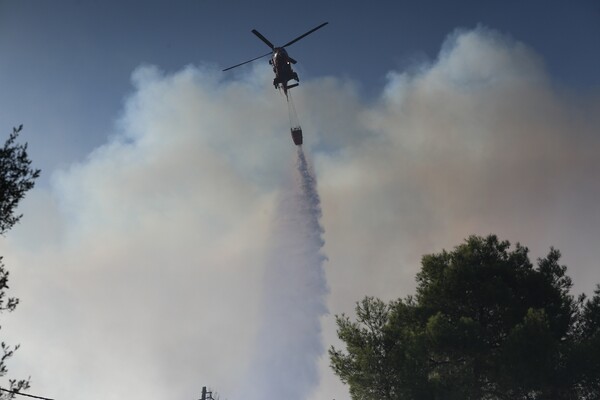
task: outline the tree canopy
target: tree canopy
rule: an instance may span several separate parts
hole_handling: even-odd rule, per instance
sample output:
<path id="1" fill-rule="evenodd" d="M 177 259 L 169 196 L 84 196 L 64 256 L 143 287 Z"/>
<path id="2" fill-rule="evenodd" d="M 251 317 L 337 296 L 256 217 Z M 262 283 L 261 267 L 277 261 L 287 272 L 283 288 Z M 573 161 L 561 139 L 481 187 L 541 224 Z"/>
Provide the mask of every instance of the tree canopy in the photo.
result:
<path id="1" fill-rule="evenodd" d="M 27 144 L 20 144 L 15 141 L 22 129 L 22 124 L 18 128 L 14 128 L 12 133 L 0 150 L 0 234 L 3 234 L 19 221 L 22 215 L 15 215 L 15 210 L 18 204 L 24 197 L 27 191 L 33 188 L 35 179 L 40 175 L 40 169 L 31 169 L 31 161 L 28 156 L 27 149 Z"/>
<path id="2" fill-rule="evenodd" d="M 571 296 L 572 281 L 566 274 L 567 268 L 559 263 L 561 253 L 552 247 L 547 256 L 537 260 L 535 267 L 529 260 L 527 248 L 518 244 L 512 248 L 509 242 L 491 235 L 486 237 L 472 236 L 452 251 L 423 256 L 421 269 L 416 278 L 417 286 L 415 295 L 387 303 L 370 296 L 357 303 L 355 322 L 345 315 L 337 316 L 338 334 L 346 347 L 345 351 L 331 347 L 329 352 L 332 369 L 349 387 L 352 398 L 356 400 L 417 399 L 600 399 L 600 286 L 591 298 Z"/>
<path id="3" fill-rule="evenodd" d="M 18 136 L 22 129 L 22 125 L 12 131 L 2 148 L 0 148 L 0 234 L 4 234 L 18 222 L 22 215 L 15 214 L 18 204 L 24 197 L 26 192 L 33 188 L 35 179 L 39 176 L 40 170 L 31 168 L 31 162 L 27 153 L 27 144 L 16 143 Z M 18 303 L 18 299 L 14 297 L 7 297 L 8 282 L 9 274 L 0 255 L 0 312 L 13 311 Z M 0 377 L 4 377 L 8 373 L 6 362 L 14 353 L 18 346 L 11 346 L 2 341 L 0 345 Z M 29 388 L 29 380 L 10 379 L 8 385 L 11 392 Z M 0 394 L 0 399 L 9 399 L 15 396 L 11 393 L 3 390 Z"/>

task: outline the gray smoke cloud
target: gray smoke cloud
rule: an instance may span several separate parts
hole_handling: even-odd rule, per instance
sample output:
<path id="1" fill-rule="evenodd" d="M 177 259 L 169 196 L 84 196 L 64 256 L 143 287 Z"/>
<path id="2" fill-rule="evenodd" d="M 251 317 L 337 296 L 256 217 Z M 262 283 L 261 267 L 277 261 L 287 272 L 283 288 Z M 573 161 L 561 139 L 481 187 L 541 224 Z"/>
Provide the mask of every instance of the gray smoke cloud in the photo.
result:
<path id="1" fill-rule="evenodd" d="M 492 30 L 481 27 L 454 32 L 447 38 L 437 59 L 404 71 L 391 71 L 380 97 L 365 102 L 356 83 L 338 78 L 304 79 L 294 95 L 307 149 L 311 149 L 321 202 L 323 234 L 311 220 L 317 210 L 295 197 L 291 161 L 297 157 L 290 138 L 285 98 L 272 91 L 270 66 L 259 64 L 233 81 L 224 81 L 219 71 L 199 65 L 168 75 L 153 67 L 141 67 L 132 74 L 133 89 L 107 143 L 62 171 L 43 171 L 52 175 L 51 186 L 35 188 L 23 203 L 24 220 L 0 242 L 0 251 L 11 271 L 11 291 L 23 301 L 15 313 L 3 317 L 2 332 L 6 341 L 23 345 L 8 367 L 16 376 L 32 376 L 33 392 L 60 399 L 198 398 L 203 385 L 210 386 L 228 400 L 237 400 L 250 385 L 254 396 L 291 390 L 301 399 L 347 399 L 347 391 L 330 370 L 321 350 L 336 341 L 333 314 L 352 313 L 354 302 L 367 295 L 391 299 L 411 294 L 421 255 L 457 245 L 467 235 L 494 233 L 530 247 L 533 258 L 545 255 L 551 244 L 561 250 L 577 291 L 590 291 L 600 281 L 598 239 L 600 220 L 599 155 L 600 97 L 597 92 L 575 93 L 553 81 L 534 49 Z M 306 387 L 288 386 L 287 378 L 301 370 Z M 280 310 L 300 304 L 303 310 L 280 316 Z M 256 388 L 249 382 L 253 369 L 258 375 Z M 268 331 L 281 316 L 279 330 Z M 322 253 L 328 256 L 322 277 Z M 307 358 L 295 357 L 302 348 Z"/>

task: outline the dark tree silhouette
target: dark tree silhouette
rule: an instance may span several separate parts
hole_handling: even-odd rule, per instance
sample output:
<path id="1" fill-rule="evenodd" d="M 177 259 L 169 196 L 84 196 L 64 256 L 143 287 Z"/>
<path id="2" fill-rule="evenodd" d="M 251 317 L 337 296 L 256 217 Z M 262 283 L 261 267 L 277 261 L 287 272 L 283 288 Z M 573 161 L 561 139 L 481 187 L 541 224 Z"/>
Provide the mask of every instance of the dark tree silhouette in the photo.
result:
<path id="1" fill-rule="evenodd" d="M 31 168 L 31 163 L 27 153 L 27 144 L 20 144 L 16 141 L 22 129 L 22 125 L 17 128 L 13 128 L 13 132 L 0 150 L 0 234 L 4 234 L 18 222 L 22 215 L 15 215 L 16 207 L 27 191 L 33 188 L 35 179 L 39 176 L 40 170 Z M 0 256 L 0 312 L 12 312 L 18 304 L 18 299 L 13 297 L 7 297 L 8 281 L 9 273 Z M 2 341 L 0 345 L 0 377 L 4 377 L 8 373 L 6 362 L 20 346 L 11 346 Z M 29 388 L 29 379 L 24 380 L 8 379 L 8 389 L 12 391 L 19 391 Z M 13 399 L 14 393 L 2 391 L 0 395 L 0 400 Z"/>
<path id="2" fill-rule="evenodd" d="M 23 199 L 27 191 L 33 188 L 35 179 L 39 176 L 41 170 L 35 170 L 31 168 L 31 160 L 29 160 L 27 152 L 27 144 L 19 144 L 15 142 L 22 129 L 22 124 L 18 128 L 14 128 L 12 133 L 0 151 L 0 234 L 3 234 L 19 221 L 22 215 L 15 215 L 14 213 L 19 201 Z"/>
<path id="3" fill-rule="evenodd" d="M 573 283 L 566 273 L 566 267 L 559 264 L 560 252 L 554 248 L 534 266 L 528 259 L 528 249 L 518 244 L 512 250 L 509 241 L 499 241 L 495 235 L 484 237 L 473 236 L 450 252 L 427 255 L 422 258 L 422 269 L 417 275 L 417 294 L 387 304 L 375 298 L 366 298 L 356 306 L 357 321 L 352 321 L 345 315 L 337 316 L 338 334 L 346 346 L 346 352 L 332 347 L 329 351 L 332 369 L 349 387 L 354 400 L 431 399 L 600 399 L 600 286 L 589 301 L 583 295 L 576 299 L 569 293 Z"/>

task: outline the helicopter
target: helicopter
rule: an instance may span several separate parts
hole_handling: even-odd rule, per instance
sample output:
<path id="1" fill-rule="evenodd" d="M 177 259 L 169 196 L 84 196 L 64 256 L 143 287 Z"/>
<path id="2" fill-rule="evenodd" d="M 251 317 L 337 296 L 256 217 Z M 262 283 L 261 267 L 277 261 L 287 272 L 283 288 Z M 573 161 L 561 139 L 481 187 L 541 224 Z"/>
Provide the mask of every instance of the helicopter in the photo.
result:
<path id="1" fill-rule="evenodd" d="M 272 65 L 275 76 L 273 84 L 276 89 L 281 88 L 286 96 L 288 90 L 299 85 L 299 78 L 297 73 L 292 69 L 292 65 L 298 62 L 289 56 L 285 48 L 295 43 L 310 34 L 328 24 L 328 22 L 324 22 L 318 26 L 299 36 L 282 46 L 276 47 L 265 37 L 254 28 L 251 32 L 255 35 L 269 47 L 271 48 L 271 52 L 262 55 L 241 63 L 235 65 L 222 70 L 224 72 L 267 56 L 271 55 L 271 58 L 268 64 Z M 297 83 L 288 84 L 289 80 L 295 80 Z"/>

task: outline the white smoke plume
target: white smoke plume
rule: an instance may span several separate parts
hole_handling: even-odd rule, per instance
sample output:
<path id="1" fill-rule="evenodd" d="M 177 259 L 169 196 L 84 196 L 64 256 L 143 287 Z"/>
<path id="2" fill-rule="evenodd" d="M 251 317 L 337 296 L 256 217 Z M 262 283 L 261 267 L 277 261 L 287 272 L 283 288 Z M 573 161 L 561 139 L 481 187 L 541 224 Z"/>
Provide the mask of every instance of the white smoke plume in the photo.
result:
<path id="1" fill-rule="evenodd" d="M 327 357 L 319 358 L 317 390 L 313 362 L 336 338 L 333 314 L 352 313 L 354 302 L 369 294 L 389 300 L 412 293 L 421 255 L 457 245 L 466 235 L 494 233 L 532 248 L 532 257 L 543 256 L 552 245 L 560 249 L 578 291 L 589 291 L 600 281 L 598 237 L 600 222 L 600 136 L 600 96 L 592 90 L 584 96 L 560 86 L 544 70 L 543 60 L 528 46 L 489 29 L 479 28 L 450 34 L 437 59 L 406 71 L 391 71 L 381 95 L 370 102 L 363 99 L 356 83 L 338 78 L 304 79 L 294 94 L 307 148 L 311 149 L 321 202 L 323 233 L 314 222 L 314 203 L 289 211 L 302 203 L 292 189 L 289 161 L 296 153 L 290 137 L 285 99 L 271 89 L 272 71 L 265 63 L 226 82 L 219 70 L 200 66 L 166 74 L 153 67 L 140 67 L 133 75 L 133 89 L 106 144 L 62 171 L 42 171 L 53 183 L 35 188 L 25 199 L 21 224 L 0 240 L 0 252 L 11 273 L 11 293 L 22 300 L 15 313 L 2 317 L 3 340 L 22 345 L 9 365 L 10 374 L 32 377 L 32 392 L 61 400 L 78 399 L 95 400 L 161 398 L 198 399 L 203 385 L 214 388 L 224 400 L 238 400 L 251 395 L 280 394 L 289 389 L 304 399 L 348 399 L 347 391 L 329 369 Z M 290 373 L 304 373 L 305 387 L 287 386 Z M 278 316 L 282 322 L 277 342 L 265 334 Z M 327 297 L 321 269 L 322 254 L 326 254 Z M 255 386 L 247 382 L 255 365 L 258 378 Z M 306 350 L 306 359 L 291 357 L 294 350 Z M 288 362 L 289 372 L 271 363 Z M 291 315 L 276 315 L 286 305 Z M 302 253 L 306 264 L 298 265 Z"/>

